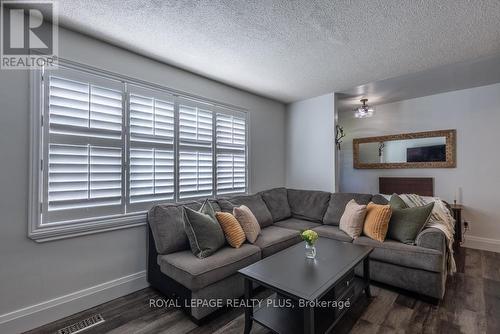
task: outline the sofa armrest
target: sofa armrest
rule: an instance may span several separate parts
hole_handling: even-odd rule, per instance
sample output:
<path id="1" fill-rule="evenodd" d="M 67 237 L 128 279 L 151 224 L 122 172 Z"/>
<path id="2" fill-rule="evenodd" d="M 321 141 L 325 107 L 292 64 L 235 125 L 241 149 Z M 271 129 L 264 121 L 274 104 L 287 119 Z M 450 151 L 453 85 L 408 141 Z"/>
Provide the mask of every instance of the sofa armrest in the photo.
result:
<path id="1" fill-rule="evenodd" d="M 426 228 L 420 232 L 415 241 L 416 245 L 422 247 L 426 248 L 433 249 L 440 251 L 444 254 L 446 253 L 446 238 L 444 233 L 440 229 L 429 227 L 431 228 Z"/>

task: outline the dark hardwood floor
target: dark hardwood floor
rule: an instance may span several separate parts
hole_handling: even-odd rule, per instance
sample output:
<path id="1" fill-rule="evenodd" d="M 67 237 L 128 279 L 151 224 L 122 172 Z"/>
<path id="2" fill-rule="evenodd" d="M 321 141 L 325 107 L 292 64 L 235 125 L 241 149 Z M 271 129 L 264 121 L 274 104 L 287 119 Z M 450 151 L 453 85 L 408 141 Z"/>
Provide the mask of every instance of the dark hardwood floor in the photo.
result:
<path id="1" fill-rule="evenodd" d="M 372 288 L 373 298 L 369 299 L 363 296 L 335 328 L 334 333 L 465 333 L 485 333 L 500 334 L 500 253 L 495 253 L 463 248 L 456 254 L 458 273 L 448 278 L 445 298 L 437 305 L 432 305 L 411 296 L 376 286 Z M 200 327 L 191 322 L 182 311 L 172 308 L 149 308 L 149 298 L 163 298 L 155 291 L 148 288 L 117 299 L 33 330 L 27 333 L 54 333 L 59 329 L 74 323 L 95 313 L 100 313 L 105 319 L 104 323 L 82 332 L 86 334 L 107 333 L 170 333 L 174 334 L 229 333 L 243 333 L 244 322 L 243 309 L 229 309 Z M 254 323 L 252 333 L 269 333 L 266 329 Z M 258 297 L 266 298 L 268 293 L 264 290 Z"/>

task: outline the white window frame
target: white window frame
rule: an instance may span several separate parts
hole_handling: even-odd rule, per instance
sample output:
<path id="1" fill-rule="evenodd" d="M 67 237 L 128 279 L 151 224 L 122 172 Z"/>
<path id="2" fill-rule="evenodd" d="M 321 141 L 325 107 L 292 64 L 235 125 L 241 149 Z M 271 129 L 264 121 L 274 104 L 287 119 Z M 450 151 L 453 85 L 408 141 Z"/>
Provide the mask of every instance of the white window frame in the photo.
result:
<path id="1" fill-rule="evenodd" d="M 29 182 L 28 237 L 38 242 L 42 242 L 108 231 L 145 225 L 147 221 L 145 207 L 139 207 L 142 211 L 103 216 L 95 218 L 78 219 L 47 224 L 43 224 L 42 219 L 44 200 L 44 183 L 47 179 L 43 176 L 48 158 L 44 156 L 48 150 L 43 146 L 49 143 L 43 138 L 48 135 L 43 130 L 48 128 L 48 119 L 46 115 L 43 87 L 48 80 L 43 74 L 43 70 L 33 70 L 30 74 L 30 154 L 29 161 L 30 169 Z M 106 78 L 124 82 L 123 110 L 124 130 L 121 135 L 125 137 L 122 159 L 124 165 L 122 179 L 122 203 L 134 209 L 139 209 L 130 204 L 129 191 L 129 156 L 130 144 L 129 121 L 129 94 L 134 92 L 128 90 L 128 86 L 141 87 L 174 97 L 174 116 L 175 120 L 174 133 L 174 156 L 175 160 L 174 189 L 174 200 L 161 202 L 179 202 L 179 176 L 178 171 L 179 157 L 178 110 L 180 101 L 189 101 L 193 104 L 201 104 L 204 108 L 212 111 L 213 117 L 213 131 L 212 160 L 213 166 L 212 197 L 217 197 L 216 162 L 216 114 L 221 113 L 243 115 L 246 121 L 246 167 L 246 188 L 244 193 L 249 193 L 249 159 L 250 149 L 248 112 L 240 107 L 229 105 L 169 88 L 80 64 L 60 58 L 59 64 L 63 67 L 86 72 Z M 201 197 L 193 197 L 188 200 L 195 200 Z M 152 207 L 156 203 L 149 203 Z"/>

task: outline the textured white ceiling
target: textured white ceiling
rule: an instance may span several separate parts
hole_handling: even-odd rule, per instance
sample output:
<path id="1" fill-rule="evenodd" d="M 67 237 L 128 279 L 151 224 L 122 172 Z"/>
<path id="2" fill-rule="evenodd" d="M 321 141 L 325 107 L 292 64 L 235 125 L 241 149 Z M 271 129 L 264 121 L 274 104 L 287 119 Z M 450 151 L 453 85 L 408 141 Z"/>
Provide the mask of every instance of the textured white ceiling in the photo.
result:
<path id="1" fill-rule="evenodd" d="M 338 110 L 351 112 L 361 105 L 360 98 L 367 98 L 369 106 L 416 98 L 440 93 L 494 84 L 500 82 L 500 54 L 467 61 L 444 65 L 415 73 L 409 74 L 356 86 L 341 92 L 337 92 L 338 104 Z"/>
<path id="2" fill-rule="evenodd" d="M 441 65 L 467 60 L 500 52 L 500 0 L 393 0 L 340 1 L 236 0 L 186 1 L 131 0 L 59 0 L 60 24 L 131 50 L 225 83 L 285 102 L 295 101 L 333 91 L 342 91 L 361 84 L 425 70 Z"/>

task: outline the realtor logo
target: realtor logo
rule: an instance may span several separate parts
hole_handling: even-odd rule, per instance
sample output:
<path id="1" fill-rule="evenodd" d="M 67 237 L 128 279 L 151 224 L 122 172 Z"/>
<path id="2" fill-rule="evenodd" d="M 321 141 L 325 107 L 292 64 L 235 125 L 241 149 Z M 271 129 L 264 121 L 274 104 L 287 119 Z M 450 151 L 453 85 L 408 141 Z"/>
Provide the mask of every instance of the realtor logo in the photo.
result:
<path id="1" fill-rule="evenodd" d="M 57 62 L 58 40 L 57 18 L 55 4 L 53 1 L 43 0 L 2 0 L 0 17 L 1 25 L 1 56 L 0 69 L 31 69 L 43 67 L 55 67 Z"/>

